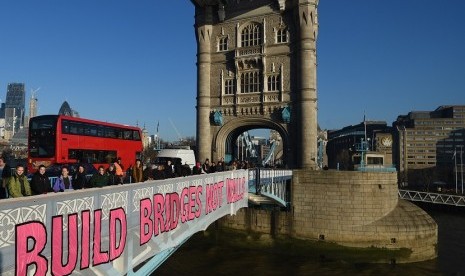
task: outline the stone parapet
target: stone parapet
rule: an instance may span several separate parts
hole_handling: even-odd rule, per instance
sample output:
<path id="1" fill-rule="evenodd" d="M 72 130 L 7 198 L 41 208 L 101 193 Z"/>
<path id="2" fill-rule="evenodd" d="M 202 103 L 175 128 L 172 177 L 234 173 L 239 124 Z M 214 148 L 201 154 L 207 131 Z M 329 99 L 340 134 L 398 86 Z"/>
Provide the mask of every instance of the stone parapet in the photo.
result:
<path id="1" fill-rule="evenodd" d="M 223 218 L 220 222 L 222 226 L 235 229 L 248 230 L 268 234 L 289 235 L 294 238 L 322 240 L 352 247 L 372 247 L 392 249 L 400 249 L 405 248 L 411 251 L 409 257 L 402 257 L 396 262 L 410 262 L 421 261 L 435 258 L 437 254 L 436 250 L 438 234 L 437 224 L 427 213 L 412 203 L 398 199 L 397 177 L 395 173 L 386 173 L 342 171 L 322 171 L 294 170 L 291 191 L 292 197 L 291 202 L 292 206 L 290 211 L 266 210 L 249 208 L 240 210 L 236 216 Z"/>
<path id="2" fill-rule="evenodd" d="M 436 257 L 437 232 L 437 225 L 431 217 L 420 208 L 408 202 L 398 199 L 397 173 L 377 172 L 333 171 L 313 171 L 295 170 L 293 175 L 292 196 L 292 209 L 293 213 L 291 235 L 295 237 L 315 239 L 322 239 L 344 245 L 356 247 L 374 247 L 396 249 L 407 248 L 413 251 L 409 257 L 398 261 L 403 262 L 410 262 L 431 259 Z"/>

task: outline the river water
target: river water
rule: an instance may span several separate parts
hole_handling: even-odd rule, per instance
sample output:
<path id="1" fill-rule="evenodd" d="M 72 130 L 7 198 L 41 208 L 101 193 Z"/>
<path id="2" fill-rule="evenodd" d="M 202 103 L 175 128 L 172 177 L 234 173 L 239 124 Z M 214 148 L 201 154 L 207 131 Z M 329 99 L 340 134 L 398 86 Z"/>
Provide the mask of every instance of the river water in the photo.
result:
<path id="1" fill-rule="evenodd" d="M 438 225 L 438 258 L 434 260 L 407 264 L 397 264 L 393 261 L 388 264 L 373 263 L 373 256 L 378 256 L 379 252 L 364 251 L 360 252 L 347 249 L 327 247 L 320 242 L 307 243 L 298 241 L 288 242 L 278 242 L 265 236 L 253 236 L 238 232 L 224 232 L 217 230 L 212 230 L 196 234 L 155 271 L 154 275 L 233 275 L 237 276 L 254 275 L 410 275 L 465 275 L 465 207 L 418 205 L 433 217 Z"/>

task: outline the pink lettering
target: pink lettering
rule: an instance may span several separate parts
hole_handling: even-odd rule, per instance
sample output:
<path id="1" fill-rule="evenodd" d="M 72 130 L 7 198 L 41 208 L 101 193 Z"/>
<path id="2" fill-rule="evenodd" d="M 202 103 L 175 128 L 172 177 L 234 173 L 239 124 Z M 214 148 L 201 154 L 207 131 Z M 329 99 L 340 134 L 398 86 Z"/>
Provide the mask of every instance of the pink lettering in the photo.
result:
<path id="1" fill-rule="evenodd" d="M 16 275 L 27 275 L 28 265 L 36 265 L 36 275 L 46 275 L 48 268 L 48 262 L 45 256 L 41 254 L 44 249 L 47 242 L 47 236 L 46 227 L 40 222 L 32 221 L 16 225 L 15 230 L 15 249 L 16 253 L 15 258 L 15 265 Z M 28 249 L 28 241 L 31 239 L 34 243 L 32 247 L 29 251 Z"/>
<path id="2" fill-rule="evenodd" d="M 77 263 L 78 243 L 78 229 L 77 222 L 78 214 L 69 214 L 68 217 L 68 242 L 67 246 L 64 246 L 63 241 L 63 216 L 57 216 L 52 218 L 52 241 L 53 239 L 51 254 L 51 264 L 52 274 L 57 275 L 66 275 L 70 274 L 75 268 Z M 63 266 L 63 252 L 66 247 L 67 249 L 67 264 Z"/>
<path id="3" fill-rule="evenodd" d="M 107 251 L 102 252 L 101 249 L 101 222 L 102 210 L 99 209 L 94 211 L 94 222 L 93 253 L 93 265 L 96 266 L 103 263 L 107 263 L 109 260 L 109 255 Z"/>
<path id="4" fill-rule="evenodd" d="M 89 253 L 90 251 L 90 211 L 88 210 L 84 210 L 81 214 L 81 261 L 80 266 L 81 270 L 89 267 L 90 263 Z"/>
<path id="5" fill-rule="evenodd" d="M 151 200 L 147 198 L 140 200 L 140 245 L 147 243 L 150 239 L 152 235 L 152 227 L 153 229 L 152 223 L 153 223 L 150 217 L 151 217 L 152 209 L 151 204 L 152 206 Z"/>
<path id="6" fill-rule="evenodd" d="M 202 208 L 202 204 L 201 200 L 202 190 L 203 190 L 201 185 L 197 186 L 196 196 L 197 210 L 195 214 L 195 217 L 198 218 L 200 217 Z"/>
<path id="7" fill-rule="evenodd" d="M 110 258 L 110 262 L 117 258 L 123 253 L 125 246 L 126 242 L 127 230 L 127 223 L 125 210 L 121 207 L 116 209 L 112 209 L 110 212 L 110 217 L 109 246 L 110 246 L 109 250 Z M 119 224 L 120 231 L 118 246 L 117 244 L 116 235 L 117 237 L 117 224 Z"/>
<path id="8" fill-rule="evenodd" d="M 163 215 L 164 209 L 164 198 L 162 194 L 155 194 L 154 197 L 154 204 L 153 202 L 154 208 L 154 234 L 155 236 L 159 235 L 159 231 L 161 233 L 165 232 L 164 223 L 164 219 Z"/>

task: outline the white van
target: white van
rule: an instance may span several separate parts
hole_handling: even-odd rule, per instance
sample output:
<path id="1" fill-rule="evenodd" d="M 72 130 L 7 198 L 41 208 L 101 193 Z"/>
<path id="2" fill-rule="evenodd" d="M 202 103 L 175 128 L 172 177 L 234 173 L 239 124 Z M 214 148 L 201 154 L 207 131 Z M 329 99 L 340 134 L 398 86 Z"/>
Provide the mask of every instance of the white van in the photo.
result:
<path id="1" fill-rule="evenodd" d="M 187 163 L 190 167 L 192 169 L 195 165 L 196 161 L 194 153 L 194 151 L 189 149 L 162 149 L 158 154 L 156 163 L 165 164 L 167 160 L 171 160 L 174 164 L 177 160 L 175 159 L 180 159 L 181 163 L 183 165 Z"/>

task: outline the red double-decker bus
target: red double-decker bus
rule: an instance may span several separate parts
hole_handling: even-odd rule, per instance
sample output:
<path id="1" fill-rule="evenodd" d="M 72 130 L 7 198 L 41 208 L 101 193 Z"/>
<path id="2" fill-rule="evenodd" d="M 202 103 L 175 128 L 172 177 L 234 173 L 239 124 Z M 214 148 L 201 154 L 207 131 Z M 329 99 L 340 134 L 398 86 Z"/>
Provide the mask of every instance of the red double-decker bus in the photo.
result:
<path id="1" fill-rule="evenodd" d="M 136 158 L 140 158 L 143 148 L 140 128 L 136 127 L 97 121 L 74 117 L 59 115 L 42 115 L 30 119 L 29 125 L 28 148 L 28 172 L 34 172 L 42 164 L 47 167 L 54 164 L 87 163 L 91 164 L 96 168 L 101 165 L 108 167 L 109 163 L 113 162 L 120 157 L 125 170 L 135 163 Z"/>

